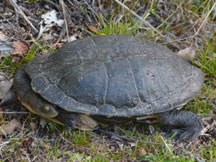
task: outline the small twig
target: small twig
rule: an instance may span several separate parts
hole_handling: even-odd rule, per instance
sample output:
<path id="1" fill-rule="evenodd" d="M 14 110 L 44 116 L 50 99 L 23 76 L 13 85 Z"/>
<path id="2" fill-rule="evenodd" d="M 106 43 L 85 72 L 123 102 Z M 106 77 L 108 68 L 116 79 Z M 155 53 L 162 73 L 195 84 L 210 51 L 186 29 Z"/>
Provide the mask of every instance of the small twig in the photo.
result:
<path id="1" fill-rule="evenodd" d="M 50 3 L 50 5 L 51 5 L 58 9 L 59 11 L 59 5 L 51 0 L 46 0 L 46 3 Z"/>
<path id="2" fill-rule="evenodd" d="M 34 31 L 38 33 L 38 31 L 33 25 L 25 14 L 16 3 L 15 0 L 9 0 L 11 4 L 17 12 L 21 14 L 28 24 L 32 27 Z"/>
<path id="3" fill-rule="evenodd" d="M 0 112 L 0 114 L 32 114 L 29 112 Z"/>
<path id="4" fill-rule="evenodd" d="M 203 135 L 205 135 L 210 128 L 214 128 L 214 125 L 216 125 L 216 121 L 215 120 L 212 124 L 208 125 L 204 128 L 203 129 L 200 134 Z"/>
<path id="5" fill-rule="evenodd" d="M 4 146 L 5 145 L 9 144 L 10 142 L 11 141 L 6 141 L 0 144 L 0 148 Z"/>
<path id="6" fill-rule="evenodd" d="M 2 142 L 0 145 L 0 155 L 2 158 L 2 151 L 3 147 L 10 143 L 12 141 L 4 141 L 6 142 Z"/>
<path id="7" fill-rule="evenodd" d="M 60 5 L 61 4 L 63 12 L 64 20 L 66 31 L 67 35 L 67 39 L 69 43 L 69 33 L 67 21 L 66 13 L 65 4 L 63 0 L 59 0 Z"/>
<path id="8" fill-rule="evenodd" d="M 162 136 L 160 136 L 163 141 L 163 142 L 172 156 L 173 153 L 168 145 Z"/>
<path id="9" fill-rule="evenodd" d="M 70 4 L 70 5 L 74 6 L 74 4 L 70 1 L 72 0 L 67 0 Z"/>
<path id="10" fill-rule="evenodd" d="M 139 19 L 147 26 L 157 33 L 158 34 L 163 38 L 165 37 L 162 33 L 153 27 L 150 23 L 145 20 L 140 16 L 134 12 L 134 11 L 130 9 L 125 5 L 118 0 L 115 0 L 116 4 L 117 3 L 124 8 L 130 12 Z"/>

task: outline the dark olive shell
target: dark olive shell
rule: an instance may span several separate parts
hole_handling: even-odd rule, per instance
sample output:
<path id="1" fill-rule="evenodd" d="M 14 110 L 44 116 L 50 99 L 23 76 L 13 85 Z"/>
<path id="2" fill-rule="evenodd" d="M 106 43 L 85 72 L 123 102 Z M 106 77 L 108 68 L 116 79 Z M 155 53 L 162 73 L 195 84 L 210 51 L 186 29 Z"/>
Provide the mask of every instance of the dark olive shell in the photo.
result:
<path id="1" fill-rule="evenodd" d="M 104 115 L 120 117 L 135 116 L 140 116 L 164 112 L 181 107 L 195 96 L 200 89 L 203 82 L 203 74 L 201 70 L 187 62 L 165 47 L 159 44 L 135 37 L 123 35 L 113 36 L 98 36 L 81 39 L 65 44 L 62 48 L 51 54 L 38 57 L 34 59 L 26 66 L 25 70 L 31 80 L 32 89 L 46 100 L 69 112 L 84 113 L 95 115 Z"/>

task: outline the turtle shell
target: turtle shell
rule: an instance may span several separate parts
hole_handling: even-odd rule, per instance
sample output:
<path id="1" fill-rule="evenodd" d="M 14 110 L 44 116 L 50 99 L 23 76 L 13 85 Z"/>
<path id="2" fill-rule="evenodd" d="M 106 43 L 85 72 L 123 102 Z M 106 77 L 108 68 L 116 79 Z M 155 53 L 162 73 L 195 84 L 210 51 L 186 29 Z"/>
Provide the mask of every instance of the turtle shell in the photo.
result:
<path id="1" fill-rule="evenodd" d="M 148 115 L 167 111 L 181 107 L 195 96 L 200 89 L 203 82 L 203 74 L 201 70 L 185 61 L 167 48 L 159 44 L 139 38 L 130 36 L 122 35 L 117 36 L 112 35 L 108 36 L 98 36 L 81 39 L 68 43 L 53 53 L 35 58 L 25 67 L 25 71 L 30 78 L 32 89 L 46 100 L 69 112 L 82 113 L 94 115 L 101 115 L 118 117 L 139 116 Z"/>

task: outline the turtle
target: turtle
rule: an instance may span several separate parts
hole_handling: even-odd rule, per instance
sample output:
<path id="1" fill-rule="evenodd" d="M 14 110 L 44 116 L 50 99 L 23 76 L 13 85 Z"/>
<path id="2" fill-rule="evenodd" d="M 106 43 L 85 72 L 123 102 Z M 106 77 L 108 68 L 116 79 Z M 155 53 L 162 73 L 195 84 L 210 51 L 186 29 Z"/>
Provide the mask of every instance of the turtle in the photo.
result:
<path id="1" fill-rule="evenodd" d="M 155 42 L 134 36 L 126 35 L 107 35 L 105 36 L 95 36 L 79 39 L 75 41 L 67 43 L 61 48 L 52 53 L 35 57 L 33 60 L 18 70 L 15 75 L 13 85 L 11 89 L 1 102 L 3 104 L 14 96 L 28 109 L 32 112 L 38 115 L 66 126 L 66 128 L 93 129 L 99 125 L 108 124 L 123 123 L 129 121 L 149 121 L 156 122 L 165 127 L 169 128 L 169 132 L 174 133 L 176 140 L 180 140 L 194 139 L 198 137 L 202 129 L 203 125 L 199 116 L 189 111 L 184 110 L 180 110 L 184 105 L 194 98 L 201 89 L 204 79 L 204 75 L 201 69 L 192 65 L 187 61 L 177 55 L 165 46 Z"/>

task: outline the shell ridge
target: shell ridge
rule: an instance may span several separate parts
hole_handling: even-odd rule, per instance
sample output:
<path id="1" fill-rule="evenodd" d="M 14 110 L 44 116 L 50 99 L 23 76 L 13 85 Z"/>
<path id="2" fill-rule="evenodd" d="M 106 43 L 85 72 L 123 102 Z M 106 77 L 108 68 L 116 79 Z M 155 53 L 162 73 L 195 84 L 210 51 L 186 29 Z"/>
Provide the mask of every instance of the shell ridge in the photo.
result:
<path id="1" fill-rule="evenodd" d="M 109 81 L 109 76 L 107 70 L 107 68 L 104 62 L 103 63 L 105 71 L 105 72 L 106 86 L 103 98 L 104 102 L 102 103 L 106 104 L 106 98 L 108 89 Z"/>
<path id="2" fill-rule="evenodd" d="M 157 75 L 160 79 L 155 80 L 157 81 L 157 85 L 159 89 L 160 93 L 160 97 L 156 100 L 155 99 L 156 102 L 162 99 L 162 98 L 166 100 L 166 103 L 170 104 L 172 108 L 173 106 L 173 104 L 169 102 L 168 98 L 171 97 L 168 95 L 168 96 L 167 98 L 167 95 L 164 95 L 163 94 L 161 84 L 162 81 L 163 83 L 163 80 L 161 76 L 159 70 L 160 72 L 159 67 L 160 66 L 157 66 L 156 62 L 154 57 L 153 56 L 152 61 L 154 65 L 154 67 L 157 67 L 157 69 L 155 69 L 155 71 L 157 74 Z M 166 86 L 165 82 L 164 83 Z M 166 93 L 168 94 L 169 94 L 170 93 Z M 160 107 L 161 109 L 161 104 Z"/>
<path id="3" fill-rule="evenodd" d="M 131 62 L 129 57 L 127 57 L 127 59 L 130 71 L 131 71 L 132 77 L 135 84 L 136 93 L 138 97 L 139 103 L 141 101 L 140 96 L 138 90 L 137 83 L 135 79 L 135 75 L 133 69 L 131 65 Z"/>
<path id="4" fill-rule="evenodd" d="M 158 84 L 159 82 L 158 86 L 159 84 L 160 89 L 162 89 L 161 84 L 163 84 L 168 91 L 169 89 L 166 83 L 165 83 L 160 71 L 160 68 L 158 67 L 157 71 L 158 77 L 161 79 L 158 79 Z M 169 102 L 169 100 L 170 96 L 171 96 L 169 92 L 165 94 L 164 95 L 164 91 L 162 95 L 158 100 L 160 100 L 162 98 L 166 100 L 166 103 L 169 103 L 173 108 L 173 104 Z M 155 59 L 153 62 L 155 66 L 156 64 Z"/>
<path id="5" fill-rule="evenodd" d="M 63 75 L 61 79 L 59 79 L 57 84 L 62 80 L 75 71 L 73 70 L 79 68 L 79 65 L 80 67 L 83 63 L 82 61 L 81 63 L 74 68 L 75 69 L 71 68 L 71 70 L 64 75 Z"/>

